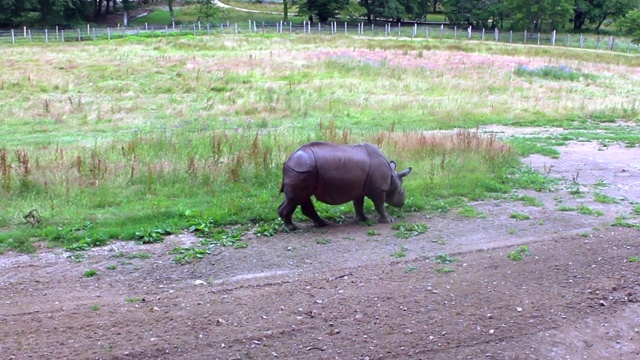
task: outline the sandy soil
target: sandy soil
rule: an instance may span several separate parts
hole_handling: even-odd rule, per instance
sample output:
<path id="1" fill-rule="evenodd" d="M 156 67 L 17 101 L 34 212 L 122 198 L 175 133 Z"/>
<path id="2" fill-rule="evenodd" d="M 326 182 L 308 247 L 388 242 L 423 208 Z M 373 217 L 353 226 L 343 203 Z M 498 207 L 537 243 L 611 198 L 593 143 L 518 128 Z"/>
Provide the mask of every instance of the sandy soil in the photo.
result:
<path id="1" fill-rule="evenodd" d="M 544 205 L 537 207 L 506 199 L 472 204 L 486 216 L 468 219 L 455 214 L 431 216 L 416 214 L 405 220 L 429 224 L 429 232 L 409 239 L 398 239 L 389 225 L 375 225 L 378 236 L 366 235 L 371 228 L 353 224 L 334 224 L 319 231 L 302 222 L 303 232 L 251 239 L 247 249 L 222 248 L 202 260 L 186 265 L 174 265 L 169 250 L 198 240 L 189 234 L 168 237 L 164 243 L 140 246 L 125 241 L 88 252 L 84 262 L 77 263 L 61 250 L 43 250 L 34 255 L 0 254 L 0 353 L 4 359 L 253 359 L 282 358 L 309 359 L 479 359 L 628 359 L 640 357 L 640 263 L 627 261 L 640 255 L 640 230 L 609 226 L 618 215 L 629 215 L 640 198 L 640 149 L 613 145 L 601 149 L 596 143 L 580 143 L 561 148 L 560 160 L 534 156 L 524 160 L 533 167 L 562 179 L 562 185 L 552 193 L 522 192 L 540 199 Z M 560 205 L 575 206 L 581 203 L 604 213 L 601 217 L 557 210 Z M 532 253 L 519 262 L 508 259 L 506 255 L 525 244 Z M 619 203 L 602 204 L 593 200 L 595 190 L 619 199 Z M 447 254 L 457 262 L 437 264 L 437 254 Z M 527 213 L 532 219 L 521 221 L 508 217 L 513 212 Z M 576 182 L 581 183 L 582 198 L 569 194 Z M 126 254 L 149 252 L 150 259 L 128 258 Z M 82 277 L 87 269 L 98 269 L 97 277 Z M 639 223 L 638 215 L 631 215 L 626 221 Z"/>

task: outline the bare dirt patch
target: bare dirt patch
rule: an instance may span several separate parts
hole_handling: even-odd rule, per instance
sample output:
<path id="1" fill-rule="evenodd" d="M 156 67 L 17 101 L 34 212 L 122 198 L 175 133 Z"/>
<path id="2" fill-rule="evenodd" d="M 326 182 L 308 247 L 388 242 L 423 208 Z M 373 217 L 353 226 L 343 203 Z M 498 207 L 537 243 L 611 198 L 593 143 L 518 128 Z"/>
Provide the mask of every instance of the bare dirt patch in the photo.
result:
<path id="1" fill-rule="evenodd" d="M 609 226 L 621 214 L 630 222 L 639 222 L 631 209 L 640 198 L 640 149 L 609 146 L 603 149 L 594 143 L 577 143 L 561 149 L 560 160 L 534 156 L 524 160 L 532 166 L 564 180 L 556 192 L 546 193 L 524 192 L 539 199 L 543 206 L 529 206 L 522 202 L 506 199 L 471 204 L 485 215 L 470 219 L 454 214 L 431 216 L 416 214 L 405 220 L 429 224 L 429 232 L 409 239 L 398 239 L 388 224 L 368 227 L 352 224 L 333 225 L 318 231 L 303 223 L 304 232 L 250 239 L 248 249 L 224 248 L 200 261 L 181 266 L 174 264 L 168 250 L 198 241 L 188 233 L 170 237 L 161 244 L 140 246 L 121 242 L 87 252 L 85 261 L 78 264 L 61 251 L 44 250 L 34 255 L 0 254 L 0 354 L 9 359 L 47 358 L 100 359 L 246 359 L 285 358 L 308 359 L 328 358 L 357 359 L 413 358 L 418 359 L 515 359 L 636 358 L 640 353 L 640 263 L 628 261 L 640 255 L 640 230 Z M 557 210 L 561 206 L 577 206 L 581 204 L 603 213 L 599 216 Z M 525 244 L 532 253 L 520 261 L 509 260 L 506 255 Z M 596 190 L 619 200 L 615 203 L 603 203 L 593 200 Z M 582 196 L 569 193 L 576 181 L 582 185 Z M 531 220 L 517 220 L 509 216 L 515 212 L 528 214 Z M 439 264 L 437 254 L 447 254 L 451 263 Z M 89 268 L 99 271 L 95 277 L 82 276 Z M 150 254 L 148 259 L 128 255 L 142 252 Z M 380 235 L 366 235 L 374 228 Z"/>

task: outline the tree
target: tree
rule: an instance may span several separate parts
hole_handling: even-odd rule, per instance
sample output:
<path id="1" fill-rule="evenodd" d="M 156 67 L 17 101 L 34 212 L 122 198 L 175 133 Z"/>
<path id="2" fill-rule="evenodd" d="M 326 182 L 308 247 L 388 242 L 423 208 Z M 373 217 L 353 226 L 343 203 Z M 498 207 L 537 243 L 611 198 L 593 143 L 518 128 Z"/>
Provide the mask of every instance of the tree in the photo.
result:
<path id="1" fill-rule="evenodd" d="M 574 0 L 504 0 L 504 6 L 506 14 L 513 22 L 513 27 L 529 28 L 531 32 L 540 32 L 544 30 L 544 25 L 548 26 L 550 30 L 555 30 L 569 21 L 572 17 Z"/>
<path id="2" fill-rule="evenodd" d="M 586 0 L 591 6 L 591 10 L 587 15 L 588 20 L 595 25 L 595 29 L 599 30 L 601 26 L 607 19 L 611 19 L 615 20 L 624 16 L 632 9 L 635 3 L 635 0 Z"/>
<path id="3" fill-rule="evenodd" d="M 360 0 L 360 5 L 365 9 L 368 22 L 372 23 L 374 19 L 396 20 L 404 16 L 404 10 L 401 4 L 398 0 Z"/>
<path id="4" fill-rule="evenodd" d="M 175 14 L 173 6 L 174 2 L 174 0 L 168 0 L 167 3 L 170 15 L 172 25 L 174 22 L 175 24 Z"/>
<path id="5" fill-rule="evenodd" d="M 227 16 L 229 11 L 219 6 L 210 0 L 195 0 L 195 8 L 198 22 L 202 20 L 207 21 L 214 18 Z"/>
<path id="6" fill-rule="evenodd" d="M 345 9 L 349 3 L 349 0 L 304 0 L 299 4 L 299 9 L 310 16 L 317 16 L 319 23 L 325 23 L 331 18 L 335 18 L 339 14 L 341 10 Z"/>
<path id="7" fill-rule="evenodd" d="M 444 13 L 452 24 L 462 25 L 461 24 L 485 28 L 494 28 L 502 20 L 504 9 L 503 0 L 443 0 L 442 5 Z"/>
<path id="8" fill-rule="evenodd" d="M 289 5 L 288 0 L 283 0 L 283 21 L 287 22 L 288 20 L 288 13 Z"/>
<path id="9" fill-rule="evenodd" d="M 636 3 L 635 0 L 575 0 L 574 9 L 573 28 L 577 31 L 581 30 L 587 21 L 595 25 L 595 29 L 599 30 L 602 24 L 607 20 L 615 20 L 622 17 L 630 11 Z"/>
<path id="10" fill-rule="evenodd" d="M 127 27 L 128 26 L 129 18 L 129 11 L 135 9 L 136 5 L 136 3 L 132 0 L 122 0 L 123 12 L 123 26 Z"/>
<path id="11" fill-rule="evenodd" d="M 637 44 L 640 44 L 640 9 L 636 9 L 628 12 L 625 16 L 621 18 L 617 21 L 617 25 L 626 33 L 630 34 L 632 37 L 631 41 Z"/>

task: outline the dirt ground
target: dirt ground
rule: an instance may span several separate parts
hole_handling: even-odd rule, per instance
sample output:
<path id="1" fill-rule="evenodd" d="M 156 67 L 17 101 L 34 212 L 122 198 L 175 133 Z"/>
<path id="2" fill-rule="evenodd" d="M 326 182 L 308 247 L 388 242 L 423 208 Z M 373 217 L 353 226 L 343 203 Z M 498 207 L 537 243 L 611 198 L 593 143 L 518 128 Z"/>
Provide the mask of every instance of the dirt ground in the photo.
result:
<path id="1" fill-rule="evenodd" d="M 528 206 L 520 201 L 501 199 L 472 204 L 485 215 L 468 219 L 454 213 L 434 216 L 413 215 L 405 220 L 428 224 L 429 232 L 407 239 L 399 239 L 389 225 L 362 226 L 354 224 L 333 224 L 319 231 L 302 222 L 303 232 L 249 239 L 247 249 L 222 248 L 200 261 L 185 265 L 173 264 L 169 249 L 198 241 L 188 233 L 170 237 L 160 244 L 142 245 L 122 241 L 87 253 L 85 262 L 77 263 L 61 250 L 44 249 L 33 255 L 9 253 L 0 255 L 0 353 L 4 359 L 326 359 L 631 359 L 640 357 L 640 263 L 627 260 L 640 256 L 640 230 L 609 226 L 618 215 L 629 215 L 640 199 L 640 149 L 614 145 L 602 148 L 596 143 L 577 143 L 562 148 L 559 160 L 534 155 L 523 161 L 533 167 L 563 180 L 557 191 L 549 193 L 521 192 L 543 201 L 543 206 Z M 558 207 L 582 204 L 605 213 L 601 216 L 584 215 L 574 211 L 558 211 Z M 520 261 L 509 260 L 506 255 L 525 244 L 531 252 Z M 595 190 L 620 200 L 616 203 L 601 203 L 593 200 Z M 515 212 L 530 214 L 531 220 L 517 220 L 508 216 Z M 578 182 L 582 186 L 583 198 L 568 193 Z M 436 263 L 438 254 L 449 254 L 438 258 L 457 259 L 449 264 Z M 126 255 L 142 252 L 152 255 L 147 260 Z M 95 268 L 99 275 L 87 279 L 82 273 Z M 639 216 L 632 214 L 626 221 L 639 223 Z M 380 235 L 366 235 L 373 227 Z M 491 128 L 500 133 L 507 129 Z"/>

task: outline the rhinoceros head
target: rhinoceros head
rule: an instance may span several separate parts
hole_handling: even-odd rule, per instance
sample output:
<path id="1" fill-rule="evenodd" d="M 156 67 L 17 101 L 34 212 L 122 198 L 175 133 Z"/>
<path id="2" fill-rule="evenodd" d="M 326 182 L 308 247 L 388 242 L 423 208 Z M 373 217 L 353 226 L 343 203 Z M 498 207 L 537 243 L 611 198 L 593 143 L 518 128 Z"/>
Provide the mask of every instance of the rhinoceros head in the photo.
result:
<path id="1" fill-rule="evenodd" d="M 392 176 L 391 183 L 390 187 L 386 194 L 386 203 L 392 206 L 397 207 L 403 207 L 405 200 L 405 191 L 402 185 L 403 178 L 411 172 L 412 168 L 410 167 L 400 172 L 396 172 L 396 165 L 394 161 L 389 162 L 392 172 Z"/>

